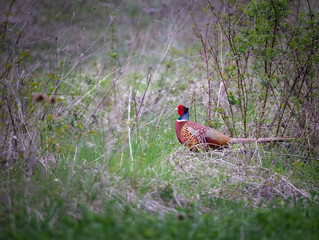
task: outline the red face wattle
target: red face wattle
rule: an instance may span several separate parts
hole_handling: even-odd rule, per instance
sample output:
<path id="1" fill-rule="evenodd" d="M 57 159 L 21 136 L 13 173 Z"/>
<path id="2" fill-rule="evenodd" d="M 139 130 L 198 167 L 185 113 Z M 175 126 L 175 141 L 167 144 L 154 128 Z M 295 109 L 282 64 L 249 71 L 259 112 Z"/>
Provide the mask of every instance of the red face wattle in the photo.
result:
<path id="1" fill-rule="evenodd" d="M 178 113 L 181 117 L 184 113 L 185 107 L 181 105 L 179 105 L 178 108 Z"/>

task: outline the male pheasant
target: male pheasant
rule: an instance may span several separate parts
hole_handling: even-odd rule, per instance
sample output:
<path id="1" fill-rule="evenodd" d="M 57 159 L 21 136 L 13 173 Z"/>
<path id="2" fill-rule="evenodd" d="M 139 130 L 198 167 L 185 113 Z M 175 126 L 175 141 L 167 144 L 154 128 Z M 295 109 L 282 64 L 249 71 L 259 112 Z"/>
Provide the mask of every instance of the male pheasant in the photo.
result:
<path id="1" fill-rule="evenodd" d="M 189 121 L 189 108 L 188 108 L 179 104 L 178 109 L 178 113 L 180 116 L 175 123 L 175 128 L 177 137 L 181 144 L 186 145 L 190 150 L 194 151 L 198 151 L 198 147 L 204 150 L 215 149 L 225 146 L 231 143 L 260 142 L 278 142 L 282 141 L 293 140 L 293 138 L 282 137 L 266 138 L 258 138 L 260 139 L 252 138 L 249 139 L 245 138 L 231 138 L 216 130 L 210 127 L 205 126 L 193 121 Z"/>

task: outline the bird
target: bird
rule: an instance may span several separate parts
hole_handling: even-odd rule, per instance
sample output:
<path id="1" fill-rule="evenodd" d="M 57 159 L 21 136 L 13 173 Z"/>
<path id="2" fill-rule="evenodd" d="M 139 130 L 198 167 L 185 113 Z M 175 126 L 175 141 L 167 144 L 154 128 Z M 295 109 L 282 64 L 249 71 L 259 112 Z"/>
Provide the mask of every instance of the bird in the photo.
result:
<path id="1" fill-rule="evenodd" d="M 285 137 L 261 138 L 232 138 L 227 136 L 213 128 L 205 126 L 199 123 L 189 120 L 189 108 L 182 105 L 179 105 L 177 109 L 178 115 L 180 116 L 175 122 L 175 128 L 177 137 L 180 143 L 188 147 L 192 151 L 199 151 L 199 148 L 206 151 L 210 149 L 216 149 L 227 146 L 230 144 L 242 143 L 253 142 L 258 143 L 277 142 L 293 140 L 293 138 Z"/>

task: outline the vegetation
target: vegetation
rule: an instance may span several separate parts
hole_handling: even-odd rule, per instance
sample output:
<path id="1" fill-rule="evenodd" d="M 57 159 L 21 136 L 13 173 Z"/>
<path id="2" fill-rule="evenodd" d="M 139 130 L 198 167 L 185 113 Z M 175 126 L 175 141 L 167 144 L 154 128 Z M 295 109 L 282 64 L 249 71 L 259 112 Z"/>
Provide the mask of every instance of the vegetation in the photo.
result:
<path id="1" fill-rule="evenodd" d="M 319 210 L 318 206 L 319 186 L 318 124 L 319 88 L 318 74 L 319 48 L 319 10 L 317 1 L 258 0 L 254 1 L 153 1 L 13 1 L 1 1 L 0 76 L 0 235 L 2 239 L 103 239 L 107 238 L 128 239 L 239 239 L 317 239 L 319 235 Z M 174 125 L 176 117 L 175 107 L 180 104 L 189 106 L 193 120 L 212 126 L 230 136 L 253 137 L 292 136 L 296 140 L 286 143 L 232 145 L 227 148 L 209 152 L 190 152 L 176 140 Z"/>

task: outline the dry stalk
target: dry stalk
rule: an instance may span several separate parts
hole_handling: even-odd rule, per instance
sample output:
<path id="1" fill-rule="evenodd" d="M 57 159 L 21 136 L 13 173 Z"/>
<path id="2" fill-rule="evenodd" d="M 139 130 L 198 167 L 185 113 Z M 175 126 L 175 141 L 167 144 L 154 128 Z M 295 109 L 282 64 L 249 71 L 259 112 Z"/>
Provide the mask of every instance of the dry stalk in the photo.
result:
<path id="1" fill-rule="evenodd" d="M 132 150 L 131 138 L 131 134 L 130 119 L 131 102 L 132 94 L 132 85 L 130 88 L 129 102 L 128 107 L 128 121 L 127 125 L 128 129 L 129 147 L 130 151 L 131 165 L 131 172 L 133 169 L 133 164 L 134 162 Z"/>

